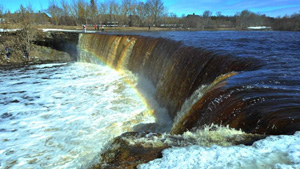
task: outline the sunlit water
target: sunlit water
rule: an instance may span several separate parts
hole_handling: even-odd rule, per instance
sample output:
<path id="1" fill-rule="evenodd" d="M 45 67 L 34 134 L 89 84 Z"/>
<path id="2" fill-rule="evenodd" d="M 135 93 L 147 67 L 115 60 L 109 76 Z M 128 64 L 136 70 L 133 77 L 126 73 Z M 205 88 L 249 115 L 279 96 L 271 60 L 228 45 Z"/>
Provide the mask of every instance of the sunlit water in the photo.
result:
<path id="1" fill-rule="evenodd" d="M 190 169 L 205 169 L 209 168 L 216 169 L 224 169 L 222 168 L 231 169 L 263 169 L 267 168 L 272 169 L 300 169 L 300 132 L 296 132 L 296 135 L 286 136 L 271 136 L 256 142 L 251 146 L 240 145 L 236 146 L 218 146 L 220 145 L 204 146 L 195 145 L 184 147 L 175 147 L 167 149 L 162 152 L 163 157 L 152 161 L 146 164 L 142 164 L 137 168 L 144 169 L 159 169 L 163 168 Z"/>
<path id="2" fill-rule="evenodd" d="M 0 168 L 86 168 L 88 163 L 96 157 L 106 143 L 111 139 L 126 131 L 131 131 L 132 127 L 140 123 L 144 123 L 153 122 L 154 120 L 144 101 L 133 87 L 136 82 L 136 78 L 131 74 L 121 75 L 107 66 L 81 63 L 71 63 L 69 64 L 50 64 L 26 67 L 13 70 L 0 70 L 0 108 Z M 131 86 L 126 82 L 131 81 Z"/>

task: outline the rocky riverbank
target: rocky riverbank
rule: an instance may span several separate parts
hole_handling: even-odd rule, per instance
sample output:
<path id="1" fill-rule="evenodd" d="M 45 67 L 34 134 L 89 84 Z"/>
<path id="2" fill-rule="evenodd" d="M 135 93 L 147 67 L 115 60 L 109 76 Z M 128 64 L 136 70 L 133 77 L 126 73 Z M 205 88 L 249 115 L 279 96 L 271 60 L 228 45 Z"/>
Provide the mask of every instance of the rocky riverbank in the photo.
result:
<path id="1" fill-rule="evenodd" d="M 38 45 L 33 42 L 39 39 L 33 39 L 33 40 L 30 44 L 30 51 L 25 50 L 24 44 L 22 41 L 22 37 L 20 32 L 5 32 L 0 34 L 0 67 L 3 68 L 9 68 L 18 67 L 30 64 L 50 63 L 55 62 L 68 62 L 74 60 L 70 55 L 69 53 L 55 49 L 50 46 L 46 46 Z M 11 53 L 10 58 L 7 57 L 5 48 L 7 47 L 11 48 Z M 26 52 L 28 52 L 30 56 L 26 56 Z"/>
<path id="2" fill-rule="evenodd" d="M 182 147 L 194 145 L 198 145 L 203 146 L 210 147 L 214 145 L 226 146 L 239 145 L 241 144 L 246 145 L 252 145 L 256 141 L 262 139 L 266 137 L 265 135 L 247 134 L 240 131 L 231 129 L 227 127 L 220 127 L 213 125 L 211 126 L 206 126 L 206 128 L 202 130 L 192 131 L 188 131 L 181 135 L 173 135 L 164 133 L 164 134 L 148 132 L 131 132 L 125 133 L 108 143 L 105 151 L 101 154 L 100 161 L 95 165 L 89 168 L 94 169 L 106 169 L 125 168 L 132 169 L 136 168 L 141 164 L 146 163 L 155 159 L 162 157 L 162 150 L 172 147 Z"/>

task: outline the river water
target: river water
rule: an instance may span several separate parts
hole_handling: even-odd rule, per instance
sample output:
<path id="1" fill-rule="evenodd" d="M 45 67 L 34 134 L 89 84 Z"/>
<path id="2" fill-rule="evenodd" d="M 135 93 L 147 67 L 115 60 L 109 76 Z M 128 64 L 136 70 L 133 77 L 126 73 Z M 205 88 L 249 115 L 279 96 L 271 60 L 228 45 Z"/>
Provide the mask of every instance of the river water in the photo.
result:
<path id="1" fill-rule="evenodd" d="M 136 90 L 138 79 L 133 74 L 116 72 L 109 67 L 101 64 L 79 63 L 71 63 L 36 65 L 12 70 L 0 70 L 0 143 L 0 168 L 86 168 L 111 139 L 127 131 L 133 131 L 134 126 L 144 123 L 151 123 L 156 122 L 152 111 L 140 92 Z M 276 94 L 282 96 L 288 96 L 291 100 L 285 98 L 279 103 L 279 107 L 292 106 L 292 111 L 299 111 L 300 87 L 300 32 L 262 32 L 258 31 L 240 32 L 233 31 L 211 32 L 197 32 L 191 31 L 183 32 L 172 31 L 168 32 L 145 32 L 141 33 L 131 32 L 125 34 L 130 34 L 165 38 L 180 41 L 185 45 L 203 48 L 222 54 L 228 54 L 239 57 L 248 57 L 260 60 L 261 68 L 255 71 L 246 72 L 232 78 L 231 85 L 243 82 L 246 88 L 270 88 L 276 90 Z M 155 160 L 139 167 L 144 168 L 293 168 L 300 168 L 300 132 L 291 135 L 271 136 L 250 146 L 213 146 L 205 147 L 196 145 L 178 148 L 171 148 L 163 151 L 163 158 Z"/>
<path id="2" fill-rule="evenodd" d="M 248 95 L 249 98 L 243 98 L 246 100 L 252 97 L 260 99 L 251 103 L 254 105 L 250 111 L 256 112 L 260 112 L 260 115 L 271 116 L 275 114 L 272 120 L 277 121 L 277 125 L 284 124 L 285 119 L 293 119 L 287 124 L 299 129 L 300 95 L 300 32 L 284 32 L 262 31 L 245 31 L 241 32 L 233 31 L 224 31 L 178 32 L 174 31 L 172 32 L 148 32 L 147 36 L 167 38 L 182 42 L 185 46 L 192 46 L 202 48 L 224 55 L 231 55 L 243 58 L 252 58 L 258 60 L 259 67 L 256 71 L 243 72 L 229 80 L 227 86 L 235 86 L 240 90 L 246 93 L 250 91 L 253 95 Z M 211 147 L 196 146 L 191 146 L 180 148 L 171 148 L 163 151 L 163 157 L 161 158 L 140 166 L 140 168 L 226 168 L 300 168 L 300 148 L 299 144 L 300 138 L 300 132 L 297 132 L 293 135 L 271 136 L 256 142 L 251 146 L 231 146 L 225 147 L 216 145 Z M 265 125 L 257 122 L 257 127 Z M 275 116 L 280 111 L 281 115 Z M 297 121 L 293 126 L 294 120 Z M 258 129 L 255 131 L 263 132 Z"/>
<path id="3" fill-rule="evenodd" d="M 133 126 L 140 123 L 149 123 L 155 120 L 147 105 L 140 95 L 133 87 L 136 83 L 136 78 L 128 73 L 126 74 L 120 74 L 107 66 L 83 63 L 64 63 L 62 64 L 50 64 L 31 66 L 18 69 L 0 71 L 0 96 L 1 100 L 0 121 L 0 168 L 85 168 L 100 151 L 109 140 L 121 134 L 126 131 L 132 131 Z"/>

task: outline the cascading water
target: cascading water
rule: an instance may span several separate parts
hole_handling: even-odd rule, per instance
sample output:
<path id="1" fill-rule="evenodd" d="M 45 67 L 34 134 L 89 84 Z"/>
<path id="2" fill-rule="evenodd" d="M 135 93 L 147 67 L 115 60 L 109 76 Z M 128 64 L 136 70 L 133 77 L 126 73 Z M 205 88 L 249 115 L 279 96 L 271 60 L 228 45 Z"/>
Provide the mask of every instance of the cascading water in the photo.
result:
<path id="1" fill-rule="evenodd" d="M 230 55 L 217 53 L 185 45 L 195 41 L 179 42 L 161 38 L 155 38 L 132 35 L 81 34 L 78 43 L 80 61 L 94 63 L 95 65 L 84 63 L 36 66 L 10 71 L 0 71 L 4 78 L 1 79 L 1 111 L 0 133 L 3 144 L 0 145 L 1 167 L 66 168 L 86 168 L 88 163 L 96 163 L 103 148 L 109 148 L 109 140 L 125 132 L 134 131 L 171 132 L 161 135 L 162 139 L 152 136 L 139 139 L 127 140 L 130 144 L 140 144 L 145 142 L 150 145 L 161 145 L 171 143 L 173 138 L 179 138 L 180 143 L 174 144 L 183 148 L 171 148 L 163 151 L 163 158 L 138 167 L 142 168 L 187 167 L 204 168 L 224 166 L 228 168 L 249 167 L 273 167 L 278 168 L 299 167 L 299 137 L 300 124 L 298 112 L 300 108 L 299 79 L 295 70 L 300 70 L 294 63 L 299 62 L 297 54 L 290 58 L 270 56 L 265 58 L 253 57 L 234 57 Z M 232 146 L 235 138 L 248 136 L 245 132 L 264 134 L 295 134 L 287 136 L 272 136 L 257 142 L 250 146 Z M 179 32 L 187 37 L 191 37 L 191 32 Z M 206 128 L 212 124 L 229 126 L 225 128 L 216 126 Z M 165 36 L 174 32 L 163 32 Z M 225 42 L 233 41 L 225 38 Z M 243 130 L 237 132 L 233 128 Z M 179 153 L 181 158 L 177 160 Z M 232 157 L 228 162 L 228 156 Z"/>
<path id="2" fill-rule="evenodd" d="M 182 45 L 182 43 L 161 38 L 153 38 L 134 35 L 130 36 L 114 35 L 97 35 L 85 34 L 81 36 L 79 44 L 83 50 L 90 51 L 99 59 L 115 68 L 121 63 L 119 54 L 126 50 L 127 55 L 121 57 L 126 59 L 126 63 L 121 67 L 149 80 L 155 89 L 153 95 L 159 104 L 167 109 L 169 114 L 174 121 L 171 134 L 182 134 L 188 130 L 202 129 L 203 126 L 212 124 L 225 125 L 251 133 L 270 134 L 291 134 L 299 130 L 299 120 L 297 111 L 300 107 L 298 103 L 299 94 L 289 95 L 295 90 L 281 86 L 268 86 L 268 78 L 275 75 L 270 71 L 265 71 L 265 65 L 268 61 L 255 57 L 235 57 L 224 54 L 219 54 L 201 49 Z M 269 160 L 252 166 L 258 166 L 262 165 L 275 167 L 274 163 L 283 164 L 278 166 L 280 167 L 290 163 L 298 166 L 297 158 L 294 153 L 283 151 L 291 156 L 289 159 L 276 159 L 281 153 L 284 148 L 279 148 L 277 151 L 273 146 L 272 151 L 278 156 L 270 157 L 266 154 L 261 154 L 261 157 Z M 273 139 L 283 142 L 287 139 L 299 140 L 299 133 L 292 136 L 288 136 L 283 139 L 276 137 L 257 143 L 259 146 L 252 148 L 245 148 L 243 151 L 255 152 L 264 149 L 264 144 L 269 144 L 269 141 Z M 173 158 L 172 149 L 170 153 L 166 151 L 165 155 L 167 160 L 162 159 L 141 167 L 150 168 L 154 166 L 164 167 L 171 166 L 182 168 L 185 165 L 176 165 L 179 163 L 168 165 L 168 158 Z M 196 150 L 195 153 L 210 151 L 217 151 L 209 149 L 205 150 Z M 232 147 L 232 151 L 242 150 L 244 148 L 238 147 Z M 248 159 L 257 159 L 249 153 Z M 194 162 L 188 160 L 190 157 L 184 155 L 185 161 Z M 201 167 L 209 167 L 214 165 L 206 164 Z M 125 47 L 132 41 L 130 49 Z M 293 147 L 295 142 L 291 142 L 288 146 Z M 178 151 L 185 154 L 185 149 Z M 197 167 L 202 166 L 199 164 L 191 165 Z M 243 166 L 251 166 L 245 162 Z M 232 156 L 236 156 L 234 151 Z"/>
<path id="3" fill-rule="evenodd" d="M 168 113 L 174 121 L 176 117 L 176 127 L 172 129 L 172 133 L 181 133 L 194 127 L 200 127 L 206 124 L 218 124 L 229 125 L 234 128 L 254 133 L 278 134 L 291 133 L 298 131 L 299 127 L 295 127 L 296 118 L 279 118 L 283 116 L 289 117 L 292 114 L 297 114 L 297 106 L 291 109 L 283 109 L 284 106 L 277 109 L 275 105 L 279 103 L 288 105 L 288 102 L 298 102 L 297 99 L 292 99 L 288 93 L 292 93 L 294 89 L 271 87 L 266 88 L 256 87 L 252 84 L 268 83 L 268 76 L 259 68 L 264 66 L 264 60 L 256 58 L 235 57 L 228 55 L 224 55 L 218 54 L 197 48 L 187 47 L 178 42 L 161 38 L 152 38 L 133 35 L 129 36 L 115 35 L 100 35 L 86 34 L 81 35 L 79 44 L 81 49 L 91 52 L 100 60 L 117 69 L 121 67 L 149 80 L 153 85 L 155 89 L 154 96 L 160 105 L 168 110 Z M 186 117 L 180 121 L 177 116 L 186 100 L 193 95 L 193 93 L 203 85 L 207 85 L 208 87 L 202 97 L 183 114 L 181 110 L 179 117 Z M 219 81 L 214 82 L 220 76 L 227 77 Z M 273 107 L 263 109 L 259 107 L 268 107 L 268 105 Z M 280 97 L 275 95 L 281 92 Z M 276 112 L 269 111 L 271 108 Z"/>

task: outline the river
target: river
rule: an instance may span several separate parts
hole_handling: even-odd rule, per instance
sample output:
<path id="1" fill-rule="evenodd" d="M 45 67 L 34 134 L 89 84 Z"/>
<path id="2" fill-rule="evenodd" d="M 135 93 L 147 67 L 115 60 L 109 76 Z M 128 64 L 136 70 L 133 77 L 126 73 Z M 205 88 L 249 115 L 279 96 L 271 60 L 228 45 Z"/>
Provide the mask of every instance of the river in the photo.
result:
<path id="1" fill-rule="evenodd" d="M 166 124 L 166 128 L 159 132 L 169 132 L 172 121 L 165 115 L 159 116 L 153 112 L 164 109 L 158 105 L 151 95 L 153 86 L 142 83 L 139 76 L 130 72 L 117 71 L 99 61 L 93 64 L 84 62 L 68 63 L 33 65 L 11 70 L 0 70 L 0 143 L 0 168 L 88 168 L 93 162 L 97 162 L 99 154 L 109 141 L 124 132 L 133 131 L 137 125 L 157 122 Z M 182 42 L 182 46 L 191 46 L 211 51 L 217 54 L 234 56 L 240 58 L 248 58 L 257 60 L 257 69 L 250 71 L 243 71 L 229 79 L 227 86 L 234 92 L 252 93 L 243 97 L 242 100 L 249 100 L 251 107 L 247 110 L 251 112 L 246 122 L 259 112 L 263 119 L 272 119 L 276 125 L 286 125 L 285 119 L 289 120 L 289 126 L 283 130 L 276 130 L 276 126 L 268 126 L 270 121 L 255 122 L 255 128 L 245 126 L 245 132 L 256 133 L 268 132 L 281 135 L 268 137 L 255 143 L 251 146 L 201 146 L 175 147 L 163 151 L 163 158 L 141 165 L 140 168 L 279 168 L 300 168 L 300 133 L 294 131 L 299 128 L 300 92 L 300 32 L 246 31 L 241 32 L 237 31 L 166 31 L 162 32 L 128 32 L 120 34 L 138 35 L 169 39 Z M 138 85 L 143 85 L 142 89 Z M 282 113 L 273 117 L 278 113 Z"/>

